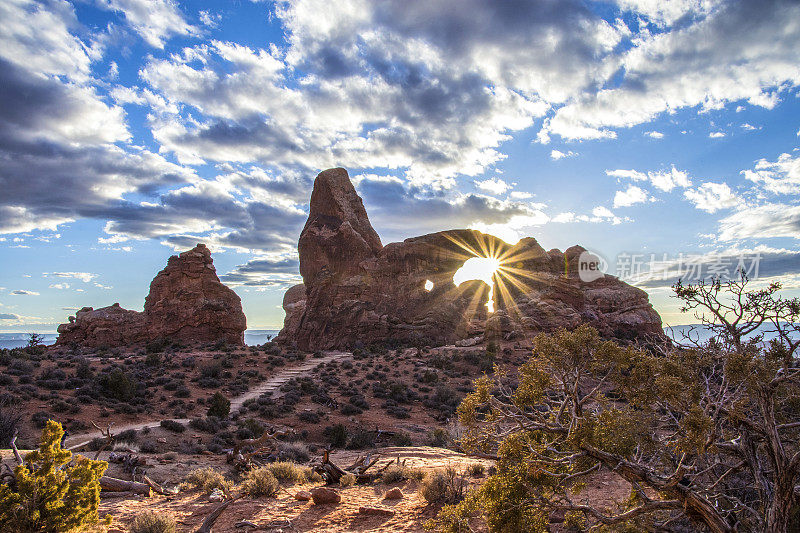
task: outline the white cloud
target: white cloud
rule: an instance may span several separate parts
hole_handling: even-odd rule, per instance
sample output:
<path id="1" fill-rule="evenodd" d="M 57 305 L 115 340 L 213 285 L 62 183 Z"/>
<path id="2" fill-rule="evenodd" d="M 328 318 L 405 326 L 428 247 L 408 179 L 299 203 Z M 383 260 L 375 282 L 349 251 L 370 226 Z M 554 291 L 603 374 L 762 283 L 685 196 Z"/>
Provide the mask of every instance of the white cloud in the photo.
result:
<path id="1" fill-rule="evenodd" d="M 58 283 L 56 284 L 51 284 L 50 283 L 49 288 L 61 290 L 66 290 L 70 288 L 70 284 L 66 283 Z"/>
<path id="2" fill-rule="evenodd" d="M 744 208 L 720 220 L 720 238 L 726 241 L 742 239 L 759 239 L 784 237 L 800 239 L 800 206 L 783 204 L 768 204 L 760 206 Z"/>
<path id="3" fill-rule="evenodd" d="M 782 153 L 774 163 L 763 159 L 758 160 L 753 170 L 747 170 L 741 171 L 745 178 L 757 184 L 762 185 L 768 191 L 779 194 L 796 194 L 800 193 L 800 156 L 794 157 L 787 153 Z"/>
<path id="4" fill-rule="evenodd" d="M 634 170 L 616 169 L 618 170 L 605 170 L 606 175 L 623 179 L 630 179 L 636 181 L 642 181 L 647 180 L 651 182 L 653 186 L 663 191 L 668 192 L 677 187 L 685 188 L 691 186 L 691 179 L 685 171 L 678 170 L 673 166 L 668 170 L 650 171 L 646 173 Z"/>
<path id="5" fill-rule="evenodd" d="M 495 195 L 501 195 L 505 192 L 510 189 L 510 185 L 501 179 L 496 177 L 494 178 L 488 179 L 481 181 L 475 181 L 476 187 L 482 190 Z"/>
<path id="6" fill-rule="evenodd" d="M 512 199 L 521 200 L 529 199 L 533 197 L 533 194 L 523 191 L 513 191 L 509 194 Z"/>
<path id="7" fill-rule="evenodd" d="M 648 197 L 647 192 L 639 187 L 633 185 L 629 185 L 628 188 L 623 191 L 617 191 L 614 198 L 613 205 L 614 208 L 621 207 L 625 207 L 640 203 L 647 201 Z"/>
<path id="8" fill-rule="evenodd" d="M 64 278 L 68 278 L 77 279 L 86 283 L 91 281 L 98 276 L 98 274 L 85 272 L 53 272 L 48 275 L 50 275 L 55 277 Z M 46 272 L 45 275 L 46 277 L 48 274 Z"/>
<path id="9" fill-rule="evenodd" d="M 713 213 L 720 210 L 737 206 L 741 201 L 739 197 L 733 193 L 729 186 L 725 183 L 720 183 L 706 182 L 694 189 L 688 189 L 684 191 L 684 197 L 694 204 L 696 208 L 709 213 Z"/>
<path id="10" fill-rule="evenodd" d="M 713 139 L 718 138 L 722 138 L 726 136 L 727 135 L 723 132 L 719 131 L 714 131 L 716 132 L 710 132 L 708 136 Z"/>
<path id="11" fill-rule="evenodd" d="M 200 30 L 187 22 L 176 3 L 171 0 L 97 0 L 97 4 L 103 8 L 121 13 L 130 27 L 137 33 L 151 46 L 160 49 L 169 38 L 176 35 L 185 36 L 198 35 Z"/>
<path id="12" fill-rule="evenodd" d="M 578 154 L 572 151 L 563 152 L 558 150 L 552 150 L 550 154 L 551 159 L 555 160 L 559 160 L 564 158 L 573 157 L 577 156 Z"/>
<path id="13" fill-rule="evenodd" d="M 12 290 L 9 294 L 16 295 L 39 295 L 39 293 L 38 292 L 20 289 L 16 290 Z"/>
<path id="14" fill-rule="evenodd" d="M 540 137 L 544 140 L 554 133 L 566 139 L 591 139 L 615 136 L 614 128 L 621 128 L 649 122 L 662 113 L 698 106 L 703 110 L 719 109 L 729 102 L 746 101 L 750 104 L 771 109 L 776 105 L 782 92 L 800 84 L 800 65 L 797 61 L 797 47 L 800 40 L 800 5 L 794 2 L 768 2 L 743 0 L 724 4 L 699 17 L 697 22 L 681 25 L 668 31 L 649 34 L 643 32 L 634 41 L 634 45 L 619 56 L 617 65 L 624 74 L 622 80 L 612 88 L 585 92 L 558 109 L 553 117 L 546 119 Z"/>
<path id="15" fill-rule="evenodd" d="M 664 136 L 665 135 L 661 132 L 657 131 L 648 131 L 644 134 L 652 138 L 659 139 L 663 138 Z"/>

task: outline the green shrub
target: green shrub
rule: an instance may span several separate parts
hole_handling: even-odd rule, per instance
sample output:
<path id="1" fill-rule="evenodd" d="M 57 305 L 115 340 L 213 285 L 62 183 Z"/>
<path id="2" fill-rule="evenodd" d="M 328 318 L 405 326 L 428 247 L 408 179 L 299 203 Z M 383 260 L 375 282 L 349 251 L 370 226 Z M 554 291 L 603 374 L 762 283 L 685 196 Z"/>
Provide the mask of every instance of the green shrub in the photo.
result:
<path id="1" fill-rule="evenodd" d="M 105 395 L 120 401 L 126 401 L 132 399 L 135 395 L 137 386 L 135 381 L 121 369 L 115 369 L 110 372 L 100 376 L 98 382 Z"/>
<path id="2" fill-rule="evenodd" d="M 173 516 L 156 511 L 146 510 L 135 517 L 130 526 L 130 533 L 175 533 L 177 530 L 177 523 Z"/>
<path id="3" fill-rule="evenodd" d="M 244 478 L 242 485 L 242 490 L 243 494 L 253 497 L 273 497 L 277 495 L 279 488 L 279 482 L 269 469 L 265 467 L 261 467 L 248 471 Z"/>
<path id="4" fill-rule="evenodd" d="M 210 467 L 204 467 L 191 472 L 185 477 L 185 482 L 191 486 L 199 489 L 207 493 L 209 493 L 218 488 L 226 492 L 229 491 L 232 485 L 220 472 Z"/>
<path id="5" fill-rule="evenodd" d="M 347 428 L 342 424 L 335 424 L 337 425 L 325 427 L 322 434 L 327 437 L 332 447 L 342 448 L 347 444 L 348 436 Z"/>
<path id="6" fill-rule="evenodd" d="M 209 408 L 207 412 L 207 416 L 212 416 L 220 418 L 227 418 L 230 413 L 230 401 L 220 392 L 216 392 L 210 399 L 208 402 Z"/>
<path id="7" fill-rule="evenodd" d="M 7 484 L 0 485 L 0 530 L 23 533 L 32 532 L 64 532 L 75 531 L 99 522 L 98 511 L 100 487 L 98 482 L 109 465 L 103 461 L 94 461 L 79 455 L 72 464 L 72 452 L 61 449 L 61 439 L 64 433 L 61 425 L 51 420 L 47 422 L 42 433 L 40 448 L 26 455 L 24 464 L 15 469 L 16 484 L 13 488 Z"/>

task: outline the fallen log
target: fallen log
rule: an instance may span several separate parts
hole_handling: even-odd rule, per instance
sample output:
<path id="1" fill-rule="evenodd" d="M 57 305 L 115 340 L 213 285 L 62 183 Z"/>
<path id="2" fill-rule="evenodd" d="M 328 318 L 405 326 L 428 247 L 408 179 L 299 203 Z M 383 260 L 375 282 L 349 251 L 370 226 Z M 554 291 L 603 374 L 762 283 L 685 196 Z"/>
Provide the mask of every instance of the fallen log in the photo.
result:
<path id="1" fill-rule="evenodd" d="M 102 491 L 119 492 L 130 492 L 143 495 L 150 496 L 152 488 L 149 484 L 132 481 L 123 480 L 106 476 L 102 476 L 99 481 L 100 485 Z"/>

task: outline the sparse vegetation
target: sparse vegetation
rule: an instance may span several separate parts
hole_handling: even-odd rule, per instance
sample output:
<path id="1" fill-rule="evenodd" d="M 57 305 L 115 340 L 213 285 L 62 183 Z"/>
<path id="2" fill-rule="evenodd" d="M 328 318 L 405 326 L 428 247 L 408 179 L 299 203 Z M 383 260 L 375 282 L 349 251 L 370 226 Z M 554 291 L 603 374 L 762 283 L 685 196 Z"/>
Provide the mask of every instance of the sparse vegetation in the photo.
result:
<path id="1" fill-rule="evenodd" d="M 209 408 L 207 412 L 207 417 L 227 418 L 230 413 L 230 401 L 220 392 L 216 392 L 210 399 L 208 402 Z"/>
<path id="2" fill-rule="evenodd" d="M 159 512 L 147 510 L 137 514 L 130 526 L 130 533 L 175 533 L 177 530 L 177 522 L 173 516 L 162 511 Z"/>
<path id="3" fill-rule="evenodd" d="M 243 494 L 253 497 L 273 497 L 277 495 L 279 488 L 279 483 L 275 476 L 267 467 L 260 467 L 249 471 L 245 475 L 241 486 Z"/>
<path id="4" fill-rule="evenodd" d="M 232 486 L 231 482 L 225 479 L 222 473 L 210 467 L 204 467 L 192 471 L 186 476 L 185 481 L 189 486 L 199 489 L 206 493 L 210 493 L 217 488 L 227 493 Z"/>

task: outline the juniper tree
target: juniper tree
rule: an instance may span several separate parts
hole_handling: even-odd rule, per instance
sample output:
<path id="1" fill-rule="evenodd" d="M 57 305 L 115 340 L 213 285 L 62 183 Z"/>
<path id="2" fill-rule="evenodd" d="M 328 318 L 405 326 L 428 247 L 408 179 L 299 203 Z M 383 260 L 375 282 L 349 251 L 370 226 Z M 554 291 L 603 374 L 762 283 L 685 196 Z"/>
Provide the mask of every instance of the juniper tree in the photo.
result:
<path id="1" fill-rule="evenodd" d="M 472 453 L 497 454 L 497 472 L 457 506 L 445 507 L 431 526 L 442 531 L 468 531 L 468 516 L 482 513 L 492 531 L 545 531 L 554 516 L 593 529 L 663 531 L 687 530 L 783 532 L 795 527 L 800 493 L 800 371 L 796 355 L 800 301 L 780 297 L 777 283 L 760 290 L 750 289 L 745 276 L 738 280 L 694 285 L 675 284 L 675 294 L 715 336 L 707 343 L 655 351 L 603 341 L 595 330 L 587 326 L 536 337 L 532 358 L 519 369 L 518 377 L 499 372 L 492 378 L 482 376 L 458 409 L 460 421 L 467 428 L 461 445 Z M 586 480 L 600 472 L 612 472 L 630 487 L 630 496 L 618 502 L 618 509 L 603 509 L 581 493 Z M 773 338 L 768 343 L 758 333 L 766 328 Z"/>
<path id="2" fill-rule="evenodd" d="M 109 465 L 104 461 L 94 461 L 82 456 L 73 457 L 71 452 L 61 448 L 61 439 L 64 433 L 60 423 L 49 420 L 43 430 L 39 448 L 27 454 L 22 464 L 18 465 L 8 483 L 0 484 L 0 531 L 29 532 L 67 532 L 81 530 L 86 526 L 98 522 L 98 511 L 100 487 L 98 482 Z"/>

